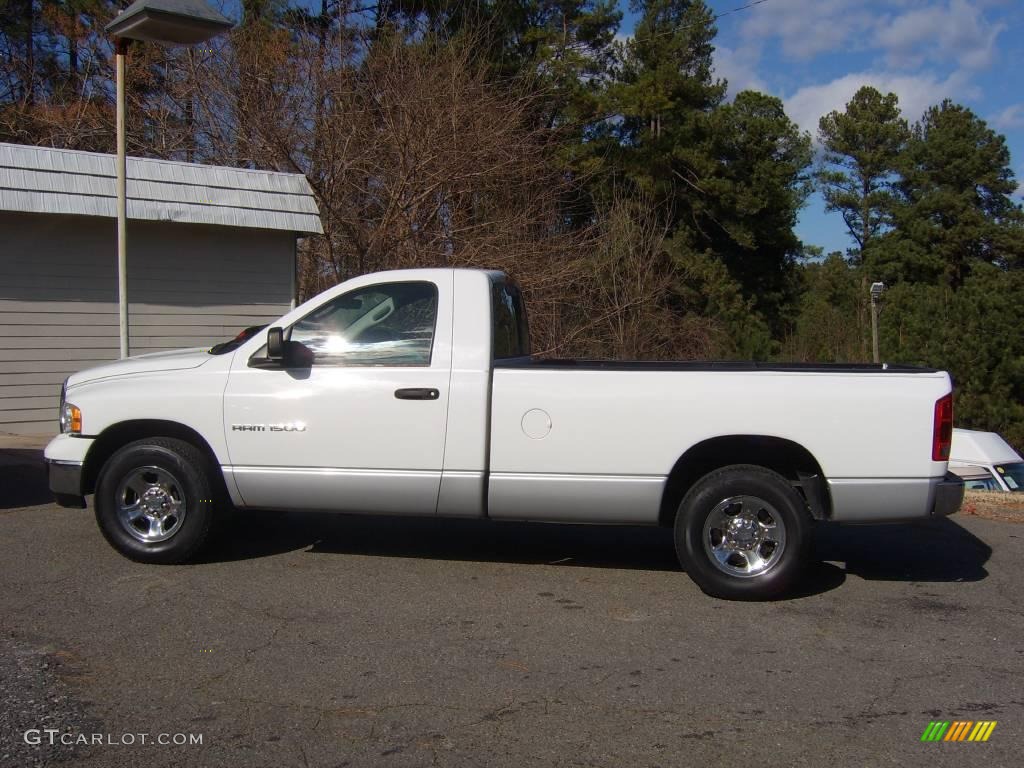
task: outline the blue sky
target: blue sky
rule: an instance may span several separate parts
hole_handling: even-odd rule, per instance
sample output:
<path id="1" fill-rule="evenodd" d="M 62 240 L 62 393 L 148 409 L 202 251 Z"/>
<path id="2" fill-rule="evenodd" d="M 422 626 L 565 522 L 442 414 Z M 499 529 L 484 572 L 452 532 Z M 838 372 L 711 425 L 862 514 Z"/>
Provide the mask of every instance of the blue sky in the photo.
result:
<path id="1" fill-rule="evenodd" d="M 715 60 L 717 75 L 728 79 L 730 95 L 750 87 L 781 97 L 792 120 L 815 136 L 819 116 L 843 107 L 860 85 L 869 84 L 884 92 L 896 92 L 906 119 L 916 121 L 927 107 L 948 97 L 969 107 L 1007 138 L 1018 183 L 1024 178 L 1024 4 L 1016 0 L 767 0 L 760 4 L 718 19 Z M 845 250 L 851 243 L 839 214 L 825 214 L 820 198 L 815 195 L 801 213 L 797 232 L 806 244 L 823 246 L 826 251 Z M 745 4 L 750 0 L 705 0 L 717 14 Z M 634 23 L 626 2 L 621 2 L 625 15 L 621 32 L 629 35 Z M 1022 188 L 1014 198 L 1020 201 Z"/>

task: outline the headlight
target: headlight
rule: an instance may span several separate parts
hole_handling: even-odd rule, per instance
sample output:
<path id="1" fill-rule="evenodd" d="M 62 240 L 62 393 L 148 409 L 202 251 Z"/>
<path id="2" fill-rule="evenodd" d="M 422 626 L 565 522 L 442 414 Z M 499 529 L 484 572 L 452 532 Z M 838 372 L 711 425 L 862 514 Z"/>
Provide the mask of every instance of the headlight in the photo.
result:
<path id="1" fill-rule="evenodd" d="M 60 432 L 63 434 L 80 434 L 82 429 L 82 417 L 81 410 L 76 406 L 66 401 L 66 380 L 61 390 L 59 410 L 59 416 Z"/>
<path id="2" fill-rule="evenodd" d="M 66 397 L 67 383 L 68 379 L 67 378 L 63 381 L 60 392 L 58 412 L 59 424 L 60 433 L 65 433 L 65 428 L 64 409 L 66 401 Z"/>
<path id="3" fill-rule="evenodd" d="M 60 420 L 61 432 L 69 434 L 80 434 L 82 429 L 82 417 L 81 410 L 76 406 L 70 403 L 65 403 L 61 410 Z"/>

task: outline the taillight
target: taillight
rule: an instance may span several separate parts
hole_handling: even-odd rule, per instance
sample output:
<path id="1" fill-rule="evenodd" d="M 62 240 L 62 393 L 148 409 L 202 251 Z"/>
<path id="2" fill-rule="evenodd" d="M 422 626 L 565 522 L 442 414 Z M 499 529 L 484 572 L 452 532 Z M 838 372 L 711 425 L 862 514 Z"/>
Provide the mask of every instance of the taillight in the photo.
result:
<path id="1" fill-rule="evenodd" d="M 933 434 L 932 461 L 949 461 L 953 430 L 953 400 L 951 392 L 935 402 Z"/>

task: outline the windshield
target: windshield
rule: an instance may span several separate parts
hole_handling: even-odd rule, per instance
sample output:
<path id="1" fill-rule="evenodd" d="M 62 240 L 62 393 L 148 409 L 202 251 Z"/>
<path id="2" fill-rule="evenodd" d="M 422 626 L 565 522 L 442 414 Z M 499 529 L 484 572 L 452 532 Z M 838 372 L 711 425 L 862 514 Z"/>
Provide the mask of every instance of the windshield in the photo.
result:
<path id="1" fill-rule="evenodd" d="M 987 477 L 980 477 L 964 478 L 964 484 L 965 490 L 998 491 L 1003 491 L 995 477 L 989 476 Z"/>
<path id="2" fill-rule="evenodd" d="M 214 355 L 224 354 L 233 351 L 259 331 L 266 327 L 265 325 L 249 326 L 243 330 L 234 338 L 224 342 L 215 345 L 208 350 L 208 353 Z"/>
<path id="3" fill-rule="evenodd" d="M 1024 489 L 1024 462 L 1017 462 L 994 466 L 996 470 L 1011 491 L 1020 492 Z"/>

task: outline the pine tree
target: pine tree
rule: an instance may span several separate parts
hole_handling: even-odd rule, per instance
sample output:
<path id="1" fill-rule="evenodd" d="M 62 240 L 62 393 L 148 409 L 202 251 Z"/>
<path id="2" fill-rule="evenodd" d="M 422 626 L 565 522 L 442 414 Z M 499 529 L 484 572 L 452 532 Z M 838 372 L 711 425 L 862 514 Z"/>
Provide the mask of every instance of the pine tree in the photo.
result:
<path id="1" fill-rule="evenodd" d="M 897 96 L 893 93 L 883 95 L 871 86 L 862 86 L 842 111 L 834 111 L 821 118 L 819 125 L 819 138 L 826 152 L 823 165 L 816 174 L 828 211 L 837 211 L 842 215 L 851 236 L 857 245 L 856 260 L 863 261 L 867 250 L 890 223 L 896 195 L 893 190 L 899 158 L 909 137 L 908 123 L 900 116 Z"/>
<path id="2" fill-rule="evenodd" d="M 811 160 L 811 140 L 787 117 L 780 99 L 753 91 L 743 91 L 731 102 L 711 112 L 708 152 L 715 163 L 714 171 L 701 184 L 705 194 L 694 196 L 694 206 L 700 217 L 711 221 L 704 229 L 707 246 L 720 257 L 768 322 L 775 338 L 781 338 L 795 316 L 795 300 L 798 288 L 793 266 L 802 246 L 793 230 L 798 212 L 810 191 L 808 170 Z"/>
<path id="3" fill-rule="evenodd" d="M 867 294 L 863 291 L 859 268 L 851 266 L 837 250 L 822 260 L 803 264 L 798 271 L 804 290 L 799 303 L 799 314 L 795 326 L 795 334 L 786 341 L 786 356 L 800 361 L 813 362 L 856 362 L 871 359 L 867 342 L 868 335 Z"/>
<path id="4" fill-rule="evenodd" d="M 711 111 L 721 104 L 726 92 L 726 82 L 713 80 L 712 41 L 716 33 L 712 11 L 700 0 L 649 0 L 632 3 L 633 11 L 642 11 L 633 36 L 627 44 L 617 83 L 610 88 L 609 97 L 613 110 L 619 117 L 615 132 L 619 149 L 620 163 L 633 183 L 660 202 L 666 202 L 673 230 L 681 220 L 693 221 L 693 210 L 689 202 L 695 195 L 702 195 L 701 181 L 714 172 L 715 163 L 705 150 L 711 130 L 708 119 Z M 711 222 L 697 222 L 698 227 Z"/>
<path id="5" fill-rule="evenodd" d="M 1024 255 L 1024 219 L 1020 206 L 1009 197 L 1017 189 L 1005 138 L 991 129 L 969 109 L 947 100 L 929 109 L 915 128 L 901 160 L 902 179 L 898 184 L 904 203 L 896 210 L 896 231 L 879 258 L 879 268 L 888 278 L 943 283 L 955 289 L 963 284 L 975 264 L 986 263 L 1002 267 L 1019 266 Z"/>

